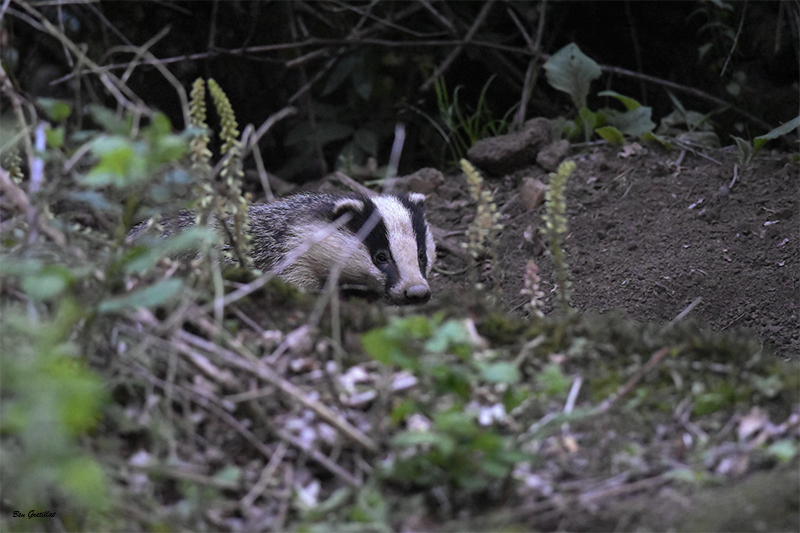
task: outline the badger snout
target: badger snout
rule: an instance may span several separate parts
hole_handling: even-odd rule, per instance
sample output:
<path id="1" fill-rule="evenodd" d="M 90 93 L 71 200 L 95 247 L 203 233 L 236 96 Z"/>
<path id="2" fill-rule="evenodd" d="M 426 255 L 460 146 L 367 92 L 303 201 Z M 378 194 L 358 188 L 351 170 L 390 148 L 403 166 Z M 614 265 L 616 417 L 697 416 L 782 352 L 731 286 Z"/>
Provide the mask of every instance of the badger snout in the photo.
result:
<path id="1" fill-rule="evenodd" d="M 404 287 L 400 287 L 399 290 L 393 291 L 390 292 L 390 297 L 393 303 L 397 305 L 416 305 L 425 303 L 429 300 L 431 295 L 429 285 L 424 282 L 422 283 L 418 283 Z"/>

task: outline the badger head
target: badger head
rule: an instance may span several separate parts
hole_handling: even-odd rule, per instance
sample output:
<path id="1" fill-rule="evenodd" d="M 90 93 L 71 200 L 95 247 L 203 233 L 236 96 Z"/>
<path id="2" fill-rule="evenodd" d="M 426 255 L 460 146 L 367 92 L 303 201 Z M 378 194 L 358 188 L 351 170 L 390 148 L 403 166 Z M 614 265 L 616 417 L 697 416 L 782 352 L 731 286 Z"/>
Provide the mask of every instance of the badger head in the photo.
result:
<path id="1" fill-rule="evenodd" d="M 345 197 L 335 200 L 333 208 L 334 219 L 344 216 L 350 217 L 345 225 L 347 232 L 355 237 L 349 258 L 344 259 L 339 281 L 345 291 L 380 294 L 390 302 L 398 305 L 419 304 L 427 302 L 430 297 L 430 289 L 427 279 L 435 259 L 435 244 L 425 217 L 424 195 L 413 193 L 406 195 L 384 195 L 373 197 Z"/>

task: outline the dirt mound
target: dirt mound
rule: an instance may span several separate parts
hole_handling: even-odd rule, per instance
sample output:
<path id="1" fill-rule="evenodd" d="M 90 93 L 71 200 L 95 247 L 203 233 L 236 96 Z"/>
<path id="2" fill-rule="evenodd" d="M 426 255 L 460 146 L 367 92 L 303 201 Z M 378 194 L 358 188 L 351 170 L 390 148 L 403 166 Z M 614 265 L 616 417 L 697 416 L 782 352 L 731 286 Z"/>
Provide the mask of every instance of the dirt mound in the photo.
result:
<path id="1" fill-rule="evenodd" d="M 656 146 L 632 144 L 621 148 L 604 145 L 573 149 L 571 156 L 578 166 L 569 180 L 567 202 L 570 231 L 565 246 L 574 284 L 572 304 L 581 310 L 601 312 L 617 308 L 638 321 L 668 322 L 698 298 L 702 298 L 689 315 L 714 329 L 745 328 L 752 330 L 781 357 L 800 358 L 800 335 L 798 327 L 799 258 L 798 203 L 800 188 L 800 166 L 791 154 L 769 153 L 757 158 L 749 167 L 736 166 L 736 152 L 730 148 L 700 153 L 669 151 Z M 518 187 L 524 177 L 536 177 L 547 183 L 547 173 L 535 165 L 499 178 L 486 178 L 503 216 L 504 229 L 497 245 L 499 266 L 491 273 L 504 307 L 521 310 L 525 299 L 520 293 L 526 261 L 535 259 L 546 289 L 552 288 L 552 265 L 547 257 L 537 256 L 536 239 L 528 240 L 524 236 L 542 225 L 543 206 L 527 211 L 519 200 Z M 429 200 L 432 223 L 447 229 L 465 229 L 474 213 L 463 177 L 454 175 Z M 468 283 L 465 276 L 441 275 L 434 282 L 434 290 L 462 289 Z M 449 255 L 441 262 L 444 270 L 459 271 L 464 261 Z"/>

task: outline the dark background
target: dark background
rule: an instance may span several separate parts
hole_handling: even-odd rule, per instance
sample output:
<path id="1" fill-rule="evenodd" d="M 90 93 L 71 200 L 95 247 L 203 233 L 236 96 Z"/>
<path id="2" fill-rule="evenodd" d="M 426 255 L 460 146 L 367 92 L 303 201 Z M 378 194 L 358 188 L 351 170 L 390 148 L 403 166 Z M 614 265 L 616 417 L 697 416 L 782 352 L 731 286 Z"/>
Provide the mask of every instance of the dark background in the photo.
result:
<path id="1" fill-rule="evenodd" d="M 484 7 L 485 2 L 350 2 L 272 2 L 268 1 L 162 2 L 107 2 L 36 7 L 71 40 L 86 47 L 88 57 L 121 77 L 136 50 L 166 28 L 168 33 L 148 48 L 187 89 L 197 76 L 216 78 L 229 97 L 240 123 L 259 125 L 271 114 L 291 104 L 300 111 L 274 128 L 260 143 L 268 171 L 297 182 L 314 179 L 335 168 L 339 155 L 347 148 L 361 165 L 370 154 L 386 164 L 396 122 L 406 122 L 408 131 L 400 172 L 411 172 L 422 166 L 446 166 L 442 137 L 431 124 L 440 117 L 434 88 L 421 91 L 421 86 L 464 37 Z M 525 73 L 532 54 L 511 13 L 515 15 L 532 39 L 536 39 L 541 12 L 546 11 L 537 66 L 570 41 L 601 65 L 619 67 L 701 90 L 761 119 L 760 124 L 705 99 L 673 91 L 687 109 L 710 113 L 723 145 L 731 144 L 730 134 L 750 139 L 798 115 L 798 2 L 497 2 L 493 3 L 484 21 L 443 75 L 449 95 L 459 86 L 458 103 L 466 112 L 474 109 L 487 80 L 496 75 L 486 93 L 486 102 L 496 120 L 520 101 Z M 20 88 L 34 96 L 57 96 L 81 105 L 94 101 L 117 105 L 95 77 L 14 2 L 3 17 L 3 56 L 6 69 Z M 607 72 L 593 84 L 589 108 L 611 105 L 594 94 L 610 88 L 652 107 L 655 123 L 675 109 L 663 85 Z M 146 103 L 167 113 L 177 130 L 184 127 L 176 91 L 153 66 L 139 64 L 126 82 Z M 525 118 L 576 115 L 568 96 L 548 86 L 541 67 Z M 376 146 L 359 146 L 356 130 L 371 132 Z M 311 132 L 329 125 L 344 126 L 344 130 L 315 138 Z M 78 71 L 82 74 L 54 84 L 53 80 Z M 285 45 L 279 49 L 259 50 L 269 45 Z"/>

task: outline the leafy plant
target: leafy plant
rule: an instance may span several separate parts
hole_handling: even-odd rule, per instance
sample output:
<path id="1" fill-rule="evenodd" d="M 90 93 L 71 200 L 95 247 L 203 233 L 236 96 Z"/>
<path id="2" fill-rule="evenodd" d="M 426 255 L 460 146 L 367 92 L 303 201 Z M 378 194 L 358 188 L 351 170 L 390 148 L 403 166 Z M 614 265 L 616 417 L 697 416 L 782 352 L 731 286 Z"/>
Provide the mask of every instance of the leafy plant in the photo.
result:
<path id="1" fill-rule="evenodd" d="M 566 182 L 576 167 L 574 161 L 567 160 L 560 164 L 556 173 L 550 173 L 550 183 L 546 193 L 546 201 L 545 228 L 542 230 L 548 238 L 556 275 L 559 299 L 563 313 L 568 311 L 572 283 L 569 279 L 569 268 L 563 250 L 563 243 L 568 231 L 566 212 Z"/>
<path id="2" fill-rule="evenodd" d="M 503 436 L 490 427 L 480 426 L 477 413 L 465 409 L 476 389 L 493 384 L 505 390 L 502 407 L 505 413 L 523 401 L 510 388 L 521 379 L 513 364 L 478 356 L 476 346 L 464 321 L 451 319 L 443 322 L 440 314 L 431 318 L 416 315 L 392 320 L 389 325 L 363 334 L 362 341 L 365 350 L 380 362 L 412 372 L 433 395 L 424 394 L 416 399 L 407 399 L 392 410 L 390 417 L 394 423 L 409 425 L 408 429 L 397 434 L 392 441 L 396 451 L 395 460 L 387 474 L 389 478 L 429 487 L 444 485 L 473 491 L 487 488 L 491 482 L 506 477 L 515 463 L 531 457 L 515 449 L 512 439 Z"/>
<path id="3" fill-rule="evenodd" d="M 634 99 L 611 91 L 603 91 L 597 95 L 617 98 L 627 109 L 623 112 L 608 108 L 592 111 L 587 107 L 587 100 L 592 82 L 600 76 L 601 72 L 599 65 L 593 60 L 584 54 L 576 44 L 570 43 L 554 54 L 544 65 L 548 82 L 556 89 L 569 94 L 578 113 L 576 120 L 563 120 L 563 128 L 568 137 L 572 138 L 583 133 L 585 141 L 589 141 L 593 132 L 612 143 L 622 144 L 625 136 L 641 137 L 651 132 L 656 127 L 651 119 L 652 109 L 642 105 Z"/>
<path id="4" fill-rule="evenodd" d="M 178 277 L 157 281 L 127 292 L 123 290 L 127 276 L 147 272 L 166 254 L 193 249 L 210 238 L 200 230 L 164 241 L 164 248 L 150 248 L 128 242 L 128 234 L 133 225 L 170 203 L 188 184 L 188 175 L 174 165 L 188 152 L 188 136 L 172 134 L 171 125 L 163 114 L 153 113 L 148 125 L 136 131 L 131 120 L 122 120 L 105 109 L 91 105 L 88 110 L 105 131 L 95 132 L 88 142 L 91 164 L 88 171 L 72 180 L 62 179 L 44 194 L 27 196 L 22 188 L 15 189 L 17 198 L 26 197 L 31 213 L 48 213 L 49 198 L 59 196 L 66 199 L 58 215 L 40 216 L 35 227 L 28 225 L 28 212 L 9 210 L 2 231 L 4 254 L 0 267 L 4 296 L 2 304 L 0 378 L 4 395 L 0 423 L 3 442 L 2 463 L 5 493 L 16 505 L 29 506 L 63 504 L 66 517 L 75 509 L 102 511 L 110 505 L 108 482 L 99 464 L 79 446 L 81 436 L 92 430 L 100 419 L 107 396 L 99 376 L 88 368 L 86 360 L 99 340 L 95 337 L 112 315 L 137 307 L 155 308 L 169 304 L 186 285 Z M 63 132 L 40 157 L 47 162 L 63 162 L 64 153 L 86 137 Z M 91 228 L 70 220 L 74 211 L 81 208 L 104 222 Z M 69 106 L 44 101 L 51 117 L 65 116 Z"/>
<path id="5" fill-rule="evenodd" d="M 749 165 L 757 152 L 769 141 L 791 133 L 800 127 L 800 115 L 793 119 L 763 135 L 755 138 L 752 143 L 736 136 L 732 136 L 736 144 L 738 151 L 738 158 L 741 164 L 745 165 Z"/>

